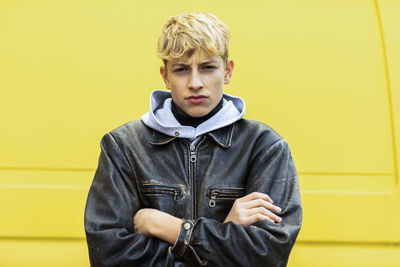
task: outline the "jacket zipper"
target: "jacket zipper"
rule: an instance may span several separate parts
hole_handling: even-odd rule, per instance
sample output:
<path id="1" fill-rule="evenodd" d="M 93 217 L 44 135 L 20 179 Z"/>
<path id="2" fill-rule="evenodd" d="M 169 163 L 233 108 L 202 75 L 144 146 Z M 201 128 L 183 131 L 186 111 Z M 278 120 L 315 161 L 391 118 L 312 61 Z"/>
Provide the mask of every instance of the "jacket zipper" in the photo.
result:
<path id="1" fill-rule="evenodd" d="M 173 192 L 174 197 L 174 201 L 176 201 L 179 193 L 179 190 L 177 189 L 164 189 L 165 191 L 169 191 Z"/>
<path id="2" fill-rule="evenodd" d="M 212 191 L 211 196 L 209 203 L 210 208 L 211 207 L 215 207 L 216 203 L 217 192 L 213 192 Z"/>
<path id="3" fill-rule="evenodd" d="M 210 193 L 209 207 L 213 208 L 216 204 L 216 200 L 218 197 L 224 199 L 234 199 L 244 196 L 244 192 L 241 191 L 245 190 L 241 188 L 239 189 L 232 189 L 226 188 L 220 189 L 214 188 L 209 191 Z"/>
<path id="4" fill-rule="evenodd" d="M 174 201 L 178 200 L 177 199 L 178 194 L 178 190 L 176 188 L 174 191 Z"/>
<path id="5" fill-rule="evenodd" d="M 192 219 L 196 219 L 197 217 L 196 204 L 196 187 L 195 183 L 194 174 L 195 167 L 197 160 L 197 149 L 201 143 L 205 140 L 205 139 L 204 135 L 202 138 L 197 144 L 193 145 L 189 143 L 189 163 L 190 161 L 189 170 L 189 175 L 191 186 L 192 206 Z"/>
<path id="6" fill-rule="evenodd" d="M 179 190 L 175 189 L 168 189 L 168 191 L 173 191 L 174 193 L 174 201 L 176 201 L 178 196 Z"/>

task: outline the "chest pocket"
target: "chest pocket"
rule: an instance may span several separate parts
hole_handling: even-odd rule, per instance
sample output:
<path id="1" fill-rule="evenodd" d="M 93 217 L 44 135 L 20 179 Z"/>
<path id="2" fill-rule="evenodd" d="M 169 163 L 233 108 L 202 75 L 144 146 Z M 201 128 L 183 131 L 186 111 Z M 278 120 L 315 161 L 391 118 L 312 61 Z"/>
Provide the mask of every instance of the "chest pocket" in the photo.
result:
<path id="1" fill-rule="evenodd" d="M 174 186 L 168 186 L 152 183 L 144 183 L 142 186 L 142 192 L 145 197 L 150 197 L 148 198 L 157 197 L 162 197 L 173 198 L 171 199 L 176 200 L 181 197 L 182 197 L 182 192 L 181 188 Z"/>
<path id="2" fill-rule="evenodd" d="M 186 215 L 185 212 L 186 211 L 184 207 L 185 201 L 183 201 L 184 192 L 182 188 L 177 185 L 164 185 L 152 182 L 144 182 L 141 186 L 141 193 L 143 198 L 143 202 L 144 208 L 153 208 L 170 214 L 177 217 L 182 218 Z"/>
<path id="3" fill-rule="evenodd" d="M 210 187 L 208 190 L 209 206 L 210 208 L 214 208 L 215 206 L 221 204 L 225 203 L 225 205 L 228 200 L 231 204 L 236 199 L 244 196 L 245 192 L 245 188 L 239 188 L 219 187 Z"/>

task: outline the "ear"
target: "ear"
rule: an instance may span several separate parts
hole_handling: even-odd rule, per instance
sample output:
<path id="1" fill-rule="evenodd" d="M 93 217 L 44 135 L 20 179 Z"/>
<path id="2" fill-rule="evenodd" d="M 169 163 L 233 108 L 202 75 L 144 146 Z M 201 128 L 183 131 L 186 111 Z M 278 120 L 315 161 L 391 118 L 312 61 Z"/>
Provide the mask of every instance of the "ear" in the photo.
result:
<path id="1" fill-rule="evenodd" d="M 161 66 L 160 69 L 160 73 L 162 77 L 164 82 L 167 89 L 170 90 L 170 85 L 168 77 L 167 70 L 165 66 Z"/>
<path id="2" fill-rule="evenodd" d="M 230 82 L 234 67 L 234 63 L 232 59 L 229 59 L 226 64 L 225 69 L 224 84 L 229 84 Z"/>

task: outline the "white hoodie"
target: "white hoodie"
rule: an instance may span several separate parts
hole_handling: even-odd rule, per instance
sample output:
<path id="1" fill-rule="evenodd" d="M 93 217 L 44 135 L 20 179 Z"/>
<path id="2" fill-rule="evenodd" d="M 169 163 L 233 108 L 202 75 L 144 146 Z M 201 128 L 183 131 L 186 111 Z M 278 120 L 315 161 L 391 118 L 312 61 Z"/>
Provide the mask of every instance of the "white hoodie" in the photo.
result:
<path id="1" fill-rule="evenodd" d="M 150 98 L 150 111 L 143 115 L 141 119 L 147 126 L 164 134 L 171 136 L 182 138 L 194 139 L 203 134 L 229 125 L 243 118 L 245 111 L 245 103 L 241 98 L 233 96 L 227 94 L 223 94 L 223 107 L 213 116 L 199 125 L 195 128 L 191 126 L 182 126 L 177 120 L 173 114 L 171 108 L 172 97 L 170 92 L 159 90 L 152 91 Z"/>

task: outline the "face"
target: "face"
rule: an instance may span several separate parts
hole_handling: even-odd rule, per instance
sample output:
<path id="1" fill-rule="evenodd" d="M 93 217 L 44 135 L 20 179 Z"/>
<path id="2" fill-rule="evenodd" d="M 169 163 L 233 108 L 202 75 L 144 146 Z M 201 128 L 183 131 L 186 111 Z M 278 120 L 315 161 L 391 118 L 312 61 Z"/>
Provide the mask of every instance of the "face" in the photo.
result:
<path id="1" fill-rule="evenodd" d="M 172 98 L 175 104 L 187 114 L 193 117 L 200 117 L 206 115 L 217 106 L 222 97 L 224 84 L 229 84 L 234 66 L 233 60 L 228 60 L 227 64 L 225 65 L 221 56 L 209 55 L 201 50 L 196 50 L 190 58 L 184 58 L 166 62 L 168 67 L 160 66 L 160 71 L 166 86 L 171 92 Z"/>

